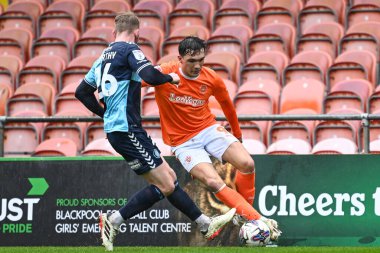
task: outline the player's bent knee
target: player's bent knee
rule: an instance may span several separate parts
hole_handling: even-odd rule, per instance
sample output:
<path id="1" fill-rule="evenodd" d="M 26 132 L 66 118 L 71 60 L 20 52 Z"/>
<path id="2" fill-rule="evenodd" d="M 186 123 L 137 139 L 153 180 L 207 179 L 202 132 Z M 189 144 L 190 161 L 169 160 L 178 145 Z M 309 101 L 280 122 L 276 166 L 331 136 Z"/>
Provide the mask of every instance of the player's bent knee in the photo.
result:
<path id="1" fill-rule="evenodd" d="M 158 187 L 164 196 L 168 196 L 172 194 L 175 189 L 175 186 L 173 182 L 171 181 L 169 182 L 168 182 L 159 186 Z"/>
<path id="2" fill-rule="evenodd" d="M 204 181 L 204 182 L 209 190 L 213 192 L 215 192 L 219 190 L 225 183 L 224 182 L 221 178 L 206 178 Z"/>

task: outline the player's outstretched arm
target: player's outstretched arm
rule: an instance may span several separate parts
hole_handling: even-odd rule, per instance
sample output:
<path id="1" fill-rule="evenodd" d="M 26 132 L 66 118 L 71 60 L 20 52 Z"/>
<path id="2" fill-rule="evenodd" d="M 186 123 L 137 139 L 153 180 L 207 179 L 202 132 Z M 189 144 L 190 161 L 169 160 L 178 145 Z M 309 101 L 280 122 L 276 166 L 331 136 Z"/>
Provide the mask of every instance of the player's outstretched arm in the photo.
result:
<path id="1" fill-rule="evenodd" d="M 170 74 L 164 74 L 152 66 L 151 65 L 145 67 L 139 72 L 139 76 L 148 84 L 154 86 L 160 85 L 166 83 L 179 82 L 179 78 L 177 74 L 176 76 L 178 77 L 173 76 Z"/>

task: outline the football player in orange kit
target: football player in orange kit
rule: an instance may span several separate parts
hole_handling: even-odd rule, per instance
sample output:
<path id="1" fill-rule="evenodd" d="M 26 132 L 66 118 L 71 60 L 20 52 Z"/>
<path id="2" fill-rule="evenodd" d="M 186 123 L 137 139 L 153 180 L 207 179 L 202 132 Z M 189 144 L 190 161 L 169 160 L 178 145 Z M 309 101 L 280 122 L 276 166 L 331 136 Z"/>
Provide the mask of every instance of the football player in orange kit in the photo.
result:
<path id="1" fill-rule="evenodd" d="M 236 208 L 238 214 L 248 220 L 255 220 L 262 219 L 269 227 L 271 231 L 271 240 L 275 241 L 281 233 L 278 229 L 277 222 L 262 216 L 253 208 L 253 203 L 255 191 L 255 169 L 253 160 L 248 152 L 241 143 L 242 135 L 235 109 L 222 79 L 211 69 L 203 66 L 207 47 L 206 42 L 196 37 L 189 36 L 179 43 L 179 61 L 166 63 L 155 67 L 164 73 L 176 73 L 180 78 L 180 84 L 176 86 L 166 84 L 155 87 L 155 96 L 159 108 L 163 139 L 165 143 L 171 146 L 172 151 L 183 166 L 192 176 L 206 185 L 215 195 L 219 199 L 229 207 Z M 236 180 L 236 191 L 227 186 L 212 165 L 209 154 L 222 161 L 229 162 L 237 169 Z M 232 134 L 216 122 L 215 117 L 211 112 L 208 106 L 209 97 L 213 95 L 220 104 L 232 130 Z"/>

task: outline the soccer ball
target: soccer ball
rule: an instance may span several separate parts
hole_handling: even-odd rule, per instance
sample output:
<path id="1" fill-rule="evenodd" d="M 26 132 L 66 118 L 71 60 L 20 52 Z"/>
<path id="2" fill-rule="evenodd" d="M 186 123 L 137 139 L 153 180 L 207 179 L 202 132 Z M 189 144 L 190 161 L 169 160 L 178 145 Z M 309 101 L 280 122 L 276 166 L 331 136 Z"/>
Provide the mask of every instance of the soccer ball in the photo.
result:
<path id="1" fill-rule="evenodd" d="M 241 245 L 246 246 L 256 247 L 265 246 L 270 240 L 270 231 L 269 227 L 262 221 L 260 220 L 252 220 L 243 224 L 239 232 L 239 238 Z"/>

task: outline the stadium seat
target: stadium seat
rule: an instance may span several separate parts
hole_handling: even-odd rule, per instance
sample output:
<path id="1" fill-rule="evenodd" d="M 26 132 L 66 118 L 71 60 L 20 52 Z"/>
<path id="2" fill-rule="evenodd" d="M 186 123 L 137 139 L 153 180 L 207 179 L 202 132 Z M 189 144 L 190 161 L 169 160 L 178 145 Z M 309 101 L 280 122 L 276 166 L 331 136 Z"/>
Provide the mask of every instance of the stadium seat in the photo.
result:
<path id="1" fill-rule="evenodd" d="M 370 22 L 374 21 L 376 22 L 380 22 L 380 2 L 378 1 L 373 1 L 373 3 L 367 3 L 354 5 L 349 8 L 346 15 L 346 29 L 348 29 L 351 25 L 356 24 L 358 24 L 364 22 Z"/>
<path id="2" fill-rule="evenodd" d="M 319 115 L 322 111 L 322 109 L 325 86 L 322 82 L 312 79 L 306 79 L 304 80 L 297 80 L 290 82 L 283 88 L 280 100 L 280 113 L 282 114 L 290 110 L 300 108 L 308 108 L 315 111 Z M 309 94 L 306 97 L 305 94 Z"/>
<path id="3" fill-rule="evenodd" d="M 13 95 L 13 91 L 9 85 L 8 84 L 0 83 L 0 115 L 3 116 L 6 114 L 6 104 L 9 98 Z"/>
<path id="4" fill-rule="evenodd" d="M 4 128 L 4 157 L 12 157 L 29 156 L 32 154 L 39 143 L 40 140 L 38 131 L 34 126 L 28 123 L 7 123 Z"/>
<path id="5" fill-rule="evenodd" d="M 103 138 L 99 139 L 97 139 L 87 144 L 84 149 L 81 153 L 84 156 L 120 156 L 113 148 L 107 139 Z"/>
<path id="6" fill-rule="evenodd" d="M 100 27 L 113 26 L 115 17 L 117 13 L 122 12 L 130 11 L 131 7 L 129 3 L 123 0 L 110 0 L 98 2 L 92 6 L 90 10 L 86 12 L 83 20 L 83 27 L 85 31 L 95 27 Z"/>
<path id="7" fill-rule="evenodd" d="M 190 36 L 196 36 L 204 40 L 208 40 L 210 36 L 210 33 L 208 28 L 202 25 L 194 25 L 190 26 L 187 26 L 181 27 L 172 32 L 167 38 L 163 41 L 160 53 L 160 56 L 162 56 L 173 53 L 178 54 L 178 46 L 179 44 L 185 37 Z"/>
<path id="8" fill-rule="evenodd" d="M 277 24 L 269 24 L 263 27 L 261 27 L 249 41 L 247 51 L 249 56 L 253 55 L 258 52 L 269 51 L 278 51 L 282 52 L 291 57 L 293 55 L 296 32 L 294 27 L 288 24 L 284 23 Z"/>
<path id="9" fill-rule="evenodd" d="M 63 156 L 72 157 L 77 156 L 77 148 L 75 142 L 67 138 L 54 138 L 52 139 L 46 140 L 42 142 L 36 147 L 32 156 Z"/>
<path id="10" fill-rule="evenodd" d="M 345 80 L 338 83 L 333 86 L 328 94 L 324 99 L 324 113 L 328 113 L 329 111 L 338 109 L 353 108 L 365 112 L 366 110 L 366 103 L 368 98 L 372 92 L 372 84 L 364 79 L 353 79 L 349 80 Z"/>
<path id="11" fill-rule="evenodd" d="M 104 131 L 104 126 L 103 122 L 90 122 L 88 126 L 85 131 L 85 143 L 83 144 L 87 145 L 91 142 L 98 139 L 105 139 L 106 137 L 106 135 Z"/>
<path id="12" fill-rule="evenodd" d="M 154 26 L 161 29 L 161 30 L 165 31 L 166 27 L 166 21 L 169 14 L 172 11 L 173 7 L 171 3 L 167 1 L 163 0 L 148 0 L 146 1 L 141 1 L 136 4 L 133 8 L 133 12 L 139 17 L 140 23 L 140 27 L 149 27 Z"/>
<path id="13" fill-rule="evenodd" d="M 378 85 L 375 90 L 370 96 L 368 99 L 367 106 L 367 111 L 368 113 L 372 113 L 380 110 L 380 86 Z"/>
<path id="14" fill-rule="evenodd" d="M 242 143 L 245 148 L 249 153 L 249 154 L 253 155 L 266 154 L 266 146 L 261 141 L 254 139 L 245 139 L 244 137 L 243 143 Z"/>
<path id="15" fill-rule="evenodd" d="M 253 81 L 249 81 L 245 83 L 240 86 L 236 95 L 234 99 L 234 104 L 236 109 L 238 110 L 242 107 L 246 107 L 252 109 L 258 110 L 262 110 L 271 114 L 276 114 L 278 111 L 278 104 L 281 86 L 277 82 L 270 80 L 255 80 Z"/>
<path id="16" fill-rule="evenodd" d="M 43 4 L 37 1 L 21 0 L 23 1 L 19 1 L 13 2 L 9 5 L 6 11 L 0 17 L 0 30 L 10 28 L 23 28 L 30 31 L 34 36 L 36 33 L 36 26 L 38 17 L 42 14 L 44 10 Z"/>
<path id="17" fill-rule="evenodd" d="M 236 83 L 240 83 L 240 74 L 239 76 L 241 62 L 239 57 L 232 53 L 228 52 L 215 52 L 213 53 L 207 54 L 204 61 L 204 66 L 212 69 L 222 78 L 231 80 Z M 228 61 L 225 60 L 228 59 Z"/>
<path id="18" fill-rule="evenodd" d="M 57 27 L 59 28 L 51 29 L 45 32 L 36 40 L 33 43 L 31 51 L 31 57 L 42 55 L 56 55 L 60 57 L 64 60 L 66 64 L 72 59 L 72 50 L 75 43 L 78 40 L 80 36 L 79 32 L 75 28 L 71 27 Z"/>
<path id="19" fill-rule="evenodd" d="M 327 76 L 327 81 L 326 81 L 328 89 L 330 89 L 337 83 L 343 80 L 356 79 L 365 79 L 371 82 L 374 88 L 377 79 L 376 74 L 376 57 L 372 53 L 368 51 L 351 50 L 343 53 L 336 58 L 334 64 L 328 69 Z"/>
<path id="20" fill-rule="evenodd" d="M 380 154 L 380 140 L 377 140 L 370 142 L 370 147 L 369 145 L 370 150 L 370 154 Z"/>
<path id="21" fill-rule="evenodd" d="M 342 23 L 344 18 L 345 10 L 345 4 L 344 0 L 328 1 L 330 0 L 308 0 L 304 8 L 300 12 L 298 16 L 298 24 L 299 34 L 303 34 L 306 29 L 315 24 L 321 23 L 332 22 L 337 22 Z"/>
<path id="22" fill-rule="evenodd" d="M 142 109 L 141 114 L 146 116 L 149 115 L 159 115 L 158 112 L 158 107 L 157 103 L 155 99 L 155 95 L 154 88 L 152 87 L 150 87 L 147 92 L 142 99 L 141 106 L 142 104 Z"/>
<path id="23" fill-rule="evenodd" d="M 77 110 L 83 112 L 83 114 L 89 116 L 93 116 L 93 115 L 75 96 L 75 91 L 79 84 L 79 82 L 77 83 L 73 83 L 63 88 L 59 94 L 55 98 L 53 105 L 53 113 L 55 114 L 66 111 L 75 111 Z"/>
<path id="24" fill-rule="evenodd" d="M 159 65 L 163 63 L 169 62 L 172 61 L 178 61 L 178 55 L 180 54 L 176 53 L 171 53 L 166 55 L 165 55 L 160 58 L 157 62 L 156 64 Z"/>
<path id="25" fill-rule="evenodd" d="M 85 6 L 80 1 L 74 0 L 60 0 L 50 4 L 43 14 L 39 17 L 37 29 L 37 35 L 39 36 L 46 31 L 50 29 L 54 29 L 58 27 L 66 26 L 75 27 L 79 32 L 83 31 L 82 26 L 82 21 L 84 17 L 85 11 Z"/>
<path id="26" fill-rule="evenodd" d="M 357 143 L 357 138 L 358 132 L 360 125 L 360 120 L 327 120 L 325 121 L 321 121 L 317 123 L 314 129 L 313 140 L 314 145 L 319 142 L 325 139 L 341 137 L 342 138 L 350 139 L 355 143 Z M 339 109 L 331 111 L 327 114 L 334 115 L 355 115 L 363 113 L 358 110 L 348 108 L 346 109 Z"/>
<path id="27" fill-rule="evenodd" d="M 226 25 L 243 24 L 253 28 L 254 26 L 254 18 L 260 7 L 260 5 L 257 1 L 247 0 L 228 0 L 230 1 L 225 1 L 215 13 L 213 17 L 212 26 L 213 31 L 222 26 Z"/>
<path id="28" fill-rule="evenodd" d="M 318 51 L 323 51 L 328 53 L 334 60 L 337 54 L 338 43 L 344 34 L 344 28 L 339 23 L 333 22 L 326 22 L 321 24 L 315 24 L 306 29 L 303 34 L 297 41 L 296 49 L 297 53 L 310 50 Z"/>
<path id="29" fill-rule="evenodd" d="M 89 55 L 94 56 L 100 56 L 103 51 L 108 45 L 110 43 L 114 40 L 113 29 L 112 27 L 95 27 L 83 33 L 81 37 L 76 43 L 73 50 L 74 57 Z"/>
<path id="30" fill-rule="evenodd" d="M 11 28 L 7 29 L 0 30 L 0 55 L 14 55 L 19 57 L 24 63 L 29 60 L 29 51 L 31 47 L 33 39 L 33 34 L 28 30 L 21 28 Z"/>
<path id="31" fill-rule="evenodd" d="M 266 152 L 267 154 L 272 155 L 293 155 L 310 154 L 311 149 L 311 145 L 307 142 L 303 140 L 299 139 L 282 139 L 278 141 L 271 144 L 268 148 Z"/>
<path id="32" fill-rule="evenodd" d="M 46 113 L 46 115 L 51 115 L 52 111 L 52 101 L 54 98 L 56 92 L 54 88 L 51 84 L 47 83 L 39 82 L 41 83 L 28 83 L 17 88 L 13 96 L 8 99 L 6 106 L 6 111 L 8 116 L 12 116 L 19 112 L 24 111 L 40 111 Z"/>
<path id="33" fill-rule="evenodd" d="M 147 58 L 151 60 L 153 64 L 155 64 L 160 54 L 161 45 L 163 41 L 164 37 L 164 34 L 159 28 L 155 27 L 142 27 L 140 30 L 139 43 L 138 41 L 139 46 L 144 53 Z"/>
<path id="34" fill-rule="evenodd" d="M 207 43 L 208 45 L 208 53 L 219 52 L 231 52 L 236 54 L 240 58 L 241 62 L 245 62 L 247 53 L 246 52 L 247 43 L 249 39 L 253 36 L 253 32 L 250 27 L 244 25 L 240 25 L 237 24 L 233 25 L 225 25 L 218 28 L 212 33 Z"/>
<path id="35" fill-rule="evenodd" d="M 330 139 L 326 139 L 319 142 L 314 146 L 312 150 L 312 154 L 319 155 L 324 154 L 322 155 L 331 154 L 357 154 L 357 149 L 358 149 L 355 143 L 351 140 L 344 138 L 328 138 Z"/>
<path id="36" fill-rule="evenodd" d="M 19 57 L 12 55 L 0 55 L 0 65 L 1 69 L 0 74 L 0 84 L 7 84 L 11 88 L 12 92 L 16 89 L 16 77 L 18 73 L 23 67 L 23 63 Z"/>
<path id="37" fill-rule="evenodd" d="M 293 57 L 289 65 L 284 69 L 283 74 L 283 85 L 286 85 L 287 83 L 295 80 L 312 79 L 318 80 L 324 83 L 325 81 L 325 77 L 327 70 L 331 65 L 333 61 L 331 57 L 328 53 L 321 51 L 305 51 L 299 53 Z"/>
<path id="38" fill-rule="evenodd" d="M 257 13 L 255 23 L 255 30 L 268 24 L 273 23 L 287 23 L 294 26 L 296 25 L 296 18 L 299 12 L 303 6 L 303 2 L 300 0 L 269 0 L 264 3 L 262 9 Z"/>
<path id="39" fill-rule="evenodd" d="M 347 51 L 361 51 L 366 50 L 371 52 L 375 55 L 377 60 L 380 60 L 379 51 L 379 46 L 378 42 L 380 39 L 380 31 L 378 28 L 380 24 L 379 22 L 368 21 L 370 22 L 364 22 L 352 25 L 347 31 L 345 36 L 340 40 L 339 49 L 339 53 L 343 53 Z"/>
<path id="40" fill-rule="evenodd" d="M 282 84 L 282 73 L 284 68 L 288 65 L 289 61 L 288 56 L 281 52 L 277 51 L 269 51 L 265 52 L 260 52 L 253 55 L 249 58 L 247 62 L 244 66 L 241 71 L 241 82 L 244 83 L 248 81 L 255 80 L 272 80 Z"/>
<path id="41" fill-rule="evenodd" d="M 168 35 L 169 34 L 179 28 L 185 26 L 198 25 L 202 25 L 210 29 L 211 29 L 211 21 L 214 14 L 214 7 L 213 3 L 209 0 L 199 0 L 197 1 L 185 0 L 178 3 L 174 9 L 174 10 L 170 12 L 167 21 L 166 31 Z"/>
<path id="42" fill-rule="evenodd" d="M 300 139 L 306 141 L 311 144 L 312 142 L 312 135 L 315 125 L 315 120 L 296 120 L 292 121 L 288 120 L 283 121 L 275 121 L 271 126 L 268 133 L 268 144 L 271 144 L 277 141 L 284 139 Z M 316 112 L 310 109 L 299 108 L 301 109 L 296 109 L 288 111 L 283 114 L 288 115 L 316 115 Z"/>
<path id="43" fill-rule="evenodd" d="M 51 84 L 55 88 L 56 92 L 58 89 L 58 85 L 59 77 L 62 71 L 66 65 L 64 61 L 61 57 L 54 55 L 41 55 L 33 58 L 28 61 L 23 69 L 19 73 L 17 77 L 17 83 L 19 86 L 24 85 L 27 83 L 35 83 L 42 82 Z"/>

